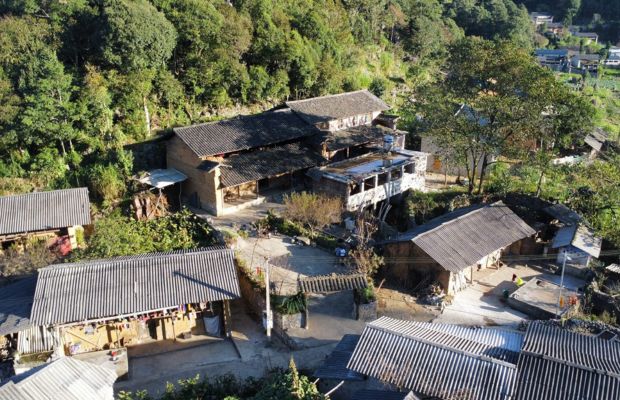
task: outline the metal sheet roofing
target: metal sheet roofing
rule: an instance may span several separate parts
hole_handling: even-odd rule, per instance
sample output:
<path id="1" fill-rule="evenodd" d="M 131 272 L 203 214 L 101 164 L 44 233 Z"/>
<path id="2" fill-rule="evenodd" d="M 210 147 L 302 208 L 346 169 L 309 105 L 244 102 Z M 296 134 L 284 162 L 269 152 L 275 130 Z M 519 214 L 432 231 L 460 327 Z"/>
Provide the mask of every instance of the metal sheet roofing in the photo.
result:
<path id="1" fill-rule="evenodd" d="M 434 219 L 423 225 L 400 236 L 399 241 L 410 240 L 414 243 L 445 269 L 452 272 L 457 272 L 473 265 L 484 257 L 517 241 L 535 234 L 535 230 L 532 228 L 500 201 L 492 204 L 478 205 L 457 210 Z"/>
<path id="2" fill-rule="evenodd" d="M 67 323 L 132 314 L 173 307 L 188 303 L 234 299 L 240 297 L 239 283 L 232 250 L 218 248 L 189 250 L 166 253 L 114 258 L 80 263 L 54 265 L 40 269 L 31 316 L 32 323 L 42 325 Z"/>
<path id="3" fill-rule="evenodd" d="M 200 124 L 184 127 L 175 128 L 174 132 L 198 157 L 202 157 L 235 152 L 284 142 L 320 133 L 316 128 L 306 123 L 290 110 L 283 110 L 271 111 L 249 116 L 240 116 L 220 121 Z"/>
<path id="4" fill-rule="evenodd" d="M 571 245 L 576 248 L 594 257 L 598 257 L 600 255 L 602 244 L 602 238 L 596 235 L 596 233 L 591 229 L 582 224 L 577 225 L 570 225 L 562 227 L 557 231 L 552 243 L 552 248 L 558 248 Z"/>
<path id="5" fill-rule="evenodd" d="M 314 372 L 314 376 L 321 379 L 328 379 L 350 381 L 360 381 L 365 379 L 364 375 L 353 371 L 347 368 L 347 365 L 358 342 L 361 335 L 346 334 L 341 340 L 320 367 Z"/>
<path id="6" fill-rule="evenodd" d="M 351 274 L 347 275 L 341 274 L 332 274 L 330 275 L 312 276 L 301 278 L 298 281 L 299 291 L 306 293 L 314 293 L 333 292 L 346 290 L 361 289 L 366 288 L 368 284 L 367 278 L 362 274 Z"/>
<path id="7" fill-rule="evenodd" d="M 1 386 L 0 387 L 0 399 L 5 400 L 36 400 L 32 397 L 31 397 L 26 393 L 20 390 L 12 381 L 8 381 L 8 382 Z"/>
<path id="8" fill-rule="evenodd" d="M 91 223 L 89 198 L 87 187 L 61 190 L 23 194 L 11 196 L 0 197 L 0 235 L 7 235 L 38 231 L 51 230 L 80 225 L 87 225 Z"/>
<path id="9" fill-rule="evenodd" d="M 597 128 L 585 137 L 584 142 L 590 146 L 593 149 L 597 151 L 601 151 L 608 139 L 608 135 L 603 129 Z"/>
<path id="10" fill-rule="evenodd" d="M 575 224 L 579 223 L 582 219 L 580 215 L 566 206 L 562 204 L 554 204 L 554 205 L 547 207 L 543 210 L 547 214 L 563 223 L 568 224 Z"/>
<path id="11" fill-rule="evenodd" d="M 58 348 L 62 346 L 62 340 L 55 330 L 50 330 L 46 327 L 40 326 L 31 326 L 27 329 L 23 330 L 18 333 L 17 349 L 19 354 L 31 354 L 51 351 L 55 348 Z"/>
<path id="12" fill-rule="evenodd" d="M 224 159 L 221 163 L 220 171 L 221 173 L 220 179 L 222 187 L 230 187 L 262 179 L 319 165 L 324 161 L 321 155 L 309 148 L 297 143 L 293 143 L 255 151 L 233 155 Z"/>
<path id="13" fill-rule="evenodd" d="M 30 316 L 36 285 L 36 277 L 29 277 L 9 285 L 0 287 L 0 336 L 18 332 L 30 328 Z"/>
<path id="14" fill-rule="evenodd" d="M 179 171 L 173 168 L 166 169 L 158 169 L 152 170 L 147 172 L 146 176 L 138 179 L 138 181 L 147 185 L 157 188 L 163 188 L 186 180 L 187 176 Z"/>
<path id="15" fill-rule="evenodd" d="M 355 392 L 351 398 L 351 400 L 419 400 L 419 397 L 415 396 L 412 392 L 399 392 L 395 391 L 375 390 L 361 390 L 356 392 Z"/>
<path id="16" fill-rule="evenodd" d="M 390 107 L 378 97 L 366 90 L 356 91 L 301 100 L 286 102 L 286 105 L 306 121 L 311 124 L 345 118 L 363 114 L 388 110 Z"/>
<path id="17" fill-rule="evenodd" d="M 110 400 L 114 399 L 113 390 L 113 385 L 117 378 L 116 372 L 110 369 L 68 357 L 64 357 L 50 363 L 33 369 L 12 379 L 10 385 L 16 400 L 45 400 L 52 399 L 75 400 Z M 3 386 L 0 391 L 4 399 Z"/>
<path id="18" fill-rule="evenodd" d="M 348 365 L 349 369 L 422 394 L 449 398 L 457 396 L 464 399 L 508 399 L 514 394 L 514 378 L 516 374 L 516 368 L 513 364 L 493 358 L 492 346 L 429 329 L 428 324 L 396 320 L 384 317 L 369 324 L 365 328 Z"/>
<path id="19" fill-rule="evenodd" d="M 533 322 L 528 327 L 522 352 L 518 365 L 518 374 L 517 399 L 522 400 L 528 399 L 605 400 L 619 399 L 620 393 L 620 343 L 617 342 L 580 334 L 539 322 Z"/>

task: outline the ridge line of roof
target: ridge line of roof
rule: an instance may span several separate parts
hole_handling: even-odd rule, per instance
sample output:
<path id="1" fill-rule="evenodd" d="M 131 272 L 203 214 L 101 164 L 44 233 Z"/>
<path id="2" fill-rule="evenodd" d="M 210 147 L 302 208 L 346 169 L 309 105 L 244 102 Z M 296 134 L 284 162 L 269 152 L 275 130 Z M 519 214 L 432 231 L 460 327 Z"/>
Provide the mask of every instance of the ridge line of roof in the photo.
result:
<path id="1" fill-rule="evenodd" d="M 511 368 L 516 370 L 516 364 L 512 364 L 508 362 L 484 355 L 480 355 L 469 352 L 465 350 L 459 349 L 443 344 L 433 342 L 429 340 L 400 332 L 381 326 L 374 325 L 374 323 L 382 319 L 381 318 L 368 324 L 364 331 L 368 328 L 372 328 L 380 331 L 416 341 L 432 346 L 438 347 L 445 350 L 477 359 L 481 361 L 485 361 Z M 479 344 L 483 346 L 491 348 L 492 346 L 486 344 L 463 338 L 443 332 L 437 332 L 454 338 L 463 340 L 472 343 Z"/>
<path id="2" fill-rule="evenodd" d="M 373 95 L 374 96 L 370 91 L 366 89 L 362 89 L 358 90 L 352 91 L 347 92 L 331 94 L 320 96 L 303 99 L 287 101 L 285 103 L 286 105 L 291 104 L 297 104 L 303 102 L 322 99 L 330 98 L 348 95 L 356 93 L 360 93 L 365 92 Z M 378 96 L 375 96 L 376 97 L 383 102 Z"/>
<path id="3" fill-rule="evenodd" d="M 0 199 L 22 197 L 41 194 L 61 192 L 76 191 L 84 191 L 89 192 L 88 187 L 83 187 L 69 188 L 52 190 L 36 191 L 31 192 L 14 194 L 12 195 L 0 196 Z"/>
<path id="4" fill-rule="evenodd" d="M 216 248 L 205 247 L 193 249 L 179 250 L 174 250 L 166 252 L 159 252 L 147 253 L 125 256 L 119 256 L 108 258 L 87 260 L 70 263 L 63 263 L 53 264 L 40 268 L 39 271 L 63 268 L 71 268 L 94 265 L 99 265 L 116 262 L 117 263 L 123 263 L 136 260 L 141 260 L 159 258 L 171 258 L 177 256 L 185 256 L 199 254 L 215 253 L 228 252 L 232 252 L 232 249 L 226 248 L 220 248 L 213 246 Z"/>
<path id="5" fill-rule="evenodd" d="M 508 208 L 501 200 L 493 203 L 480 203 L 475 205 L 469 206 L 472 209 L 464 214 L 463 214 L 451 219 L 449 219 L 435 227 L 421 233 L 411 238 L 412 241 L 429 233 L 433 232 L 438 229 L 461 219 L 467 216 L 475 213 L 485 208 L 496 205 L 503 205 Z M 449 215 L 450 213 L 462 210 L 467 207 L 462 208 L 454 210 L 449 213 L 436 217 L 439 218 Z M 431 220 L 426 223 L 430 223 L 433 221 Z"/>
<path id="6" fill-rule="evenodd" d="M 575 363 L 570 361 L 565 360 L 544 354 L 543 354 L 521 349 L 520 353 L 524 355 L 529 356 L 536 358 L 550 361 L 569 366 L 575 368 L 595 373 L 599 375 L 614 377 L 620 379 L 620 374 L 603 370 L 597 368 Z"/>

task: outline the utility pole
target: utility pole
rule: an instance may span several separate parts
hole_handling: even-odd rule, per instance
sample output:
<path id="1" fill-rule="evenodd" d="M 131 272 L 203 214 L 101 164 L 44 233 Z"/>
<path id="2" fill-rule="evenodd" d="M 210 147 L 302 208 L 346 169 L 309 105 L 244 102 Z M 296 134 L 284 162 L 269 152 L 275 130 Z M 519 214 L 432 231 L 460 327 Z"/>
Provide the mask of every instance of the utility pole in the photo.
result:
<path id="1" fill-rule="evenodd" d="M 271 340 L 272 316 L 270 305 L 270 279 L 269 275 L 270 271 L 270 265 L 268 257 L 266 261 L 265 276 L 266 298 L 266 302 L 265 323 L 266 333 L 268 340 Z"/>
<path id="2" fill-rule="evenodd" d="M 567 251 L 565 251 L 563 260 L 562 265 L 561 278 L 559 292 L 558 297 L 558 301 L 556 307 L 556 316 L 558 316 L 559 318 L 560 306 L 561 299 L 563 288 L 563 283 L 565 270 L 566 260 L 570 258 Z"/>

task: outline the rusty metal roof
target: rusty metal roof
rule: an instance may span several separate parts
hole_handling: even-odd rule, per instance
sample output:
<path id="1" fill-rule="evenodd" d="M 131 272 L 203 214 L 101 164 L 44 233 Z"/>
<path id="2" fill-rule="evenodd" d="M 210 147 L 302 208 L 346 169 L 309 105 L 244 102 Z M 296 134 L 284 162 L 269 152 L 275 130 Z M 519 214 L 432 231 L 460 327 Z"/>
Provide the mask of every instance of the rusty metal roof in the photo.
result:
<path id="1" fill-rule="evenodd" d="M 89 197 L 87 188 L 75 188 L 54 191 L 38 192 L 9 196 L 0 197 L 0 235 L 6 235 L 40 231 L 52 230 L 80 225 L 87 225 L 91 223 Z"/>

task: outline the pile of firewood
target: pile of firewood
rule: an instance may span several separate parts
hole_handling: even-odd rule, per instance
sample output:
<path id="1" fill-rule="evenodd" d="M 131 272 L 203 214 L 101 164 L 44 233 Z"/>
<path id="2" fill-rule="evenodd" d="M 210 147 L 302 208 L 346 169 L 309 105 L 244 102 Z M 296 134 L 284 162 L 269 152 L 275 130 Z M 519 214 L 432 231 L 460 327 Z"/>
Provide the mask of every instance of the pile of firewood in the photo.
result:
<path id="1" fill-rule="evenodd" d="M 133 198 L 132 203 L 132 212 L 137 220 L 149 220 L 164 216 L 168 213 L 169 204 L 166 196 L 162 193 L 152 193 L 147 191 L 136 194 Z"/>

